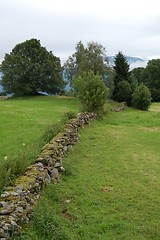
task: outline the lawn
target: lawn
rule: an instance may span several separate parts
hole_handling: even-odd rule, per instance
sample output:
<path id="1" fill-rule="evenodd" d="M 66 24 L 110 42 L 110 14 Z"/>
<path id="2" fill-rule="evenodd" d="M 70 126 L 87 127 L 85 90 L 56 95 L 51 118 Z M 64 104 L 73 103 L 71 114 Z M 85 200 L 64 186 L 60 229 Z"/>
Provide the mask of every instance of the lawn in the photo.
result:
<path id="1" fill-rule="evenodd" d="M 160 104 L 152 104 L 150 111 L 146 112 L 136 110 L 129 108 L 122 112 L 111 112 L 103 119 L 94 122 L 80 131 L 81 140 L 74 148 L 72 152 L 64 159 L 64 166 L 67 170 L 57 185 L 49 185 L 44 191 L 35 212 L 33 219 L 21 235 L 18 239 L 51 240 L 57 239 L 62 240 L 73 240 L 77 239 L 84 240 L 96 239 L 103 240 L 143 240 L 160 240 L 160 209 L 159 205 L 160 195 L 160 150 L 159 146 L 160 136 Z"/>
<path id="2" fill-rule="evenodd" d="M 18 174 L 26 168 L 26 166 L 33 162 L 40 151 L 41 148 L 50 136 L 46 136 L 51 134 L 50 129 L 54 130 L 52 129 L 55 124 L 57 129 L 61 124 L 63 122 L 65 113 L 71 111 L 78 112 L 80 108 L 80 104 L 77 99 L 73 98 L 62 97 L 42 96 L 36 97 L 16 98 L 5 100 L 1 100 L 0 103 L 0 186 L 1 188 L 6 184 L 10 182 L 11 178 L 13 178 L 15 174 Z"/>

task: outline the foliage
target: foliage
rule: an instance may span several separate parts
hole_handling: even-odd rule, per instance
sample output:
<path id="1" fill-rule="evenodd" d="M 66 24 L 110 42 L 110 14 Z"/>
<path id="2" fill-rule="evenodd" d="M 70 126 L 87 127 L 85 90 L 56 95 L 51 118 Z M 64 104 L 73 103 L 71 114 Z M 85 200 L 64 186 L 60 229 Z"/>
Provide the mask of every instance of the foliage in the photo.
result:
<path id="1" fill-rule="evenodd" d="M 132 93 L 131 85 L 126 81 L 122 80 L 124 81 L 119 82 L 116 87 L 115 90 L 115 96 L 114 94 L 115 99 L 119 102 L 123 102 L 124 101 L 130 106 L 131 103 Z"/>
<path id="2" fill-rule="evenodd" d="M 111 98 L 115 88 L 114 80 L 115 74 L 115 72 L 113 68 L 108 68 L 108 72 L 105 79 L 103 80 L 109 91 L 108 96 L 109 94 L 109 98 Z"/>
<path id="3" fill-rule="evenodd" d="M 73 82 L 73 86 L 75 91 L 77 95 L 80 99 L 86 111 L 95 112 L 102 109 L 104 104 L 105 104 L 107 97 L 107 89 L 105 85 L 101 79 L 99 75 L 94 75 L 94 74 L 91 70 L 90 72 L 82 74 L 82 76 L 76 77 L 74 78 Z"/>
<path id="4" fill-rule="evenodd" d="M 132 103 L 133 107 L 143 110 L 148 110 L 149 106 L 150 108 L 151 102 L 151 95 L 149 89 L 143 84 L 142 84 L 138 86 L 136 90 L 135 90 L 133 94 Z"/>
<path id="5" fill-rule="evenodd" d="M 128 64 L 126 59 L 124 55 L 120 52 L 116 55 L 114 64 L 115 62 L 114 71 L 115 69 L 114 85 L 115 85 L 112 97 L 113 97 L 113 99 L 120 102 L 121 101 L 126 101 L 128 105 L 130 105 L 132 96 L 131 85 L 130 86 L 129 69 L 129 64 Z"/>
<path id="6" fill-rule="evenodd" d="M 64 87 L 64 82 L 61 75 L 62 69 L 60 63 L 59 57 L 54 56 L 52 52 L 48 52 L 46 48 L 41 46 L 40 41 L 35 39 L 31 39 L 16 45 L 10 54 L 6 54 L 4 60 L 1 65 L 2 73 L 3 71 L 2 80 L 2 84 L 6 92 L 10 94 L 13 93 L 16 95 L 32 95 L 38 92 L 46 92 L 50 94 L 60 94 Z"/>
<path id="7" fill-rule="evenodd" d="M 155 101 L 160 101 L 160 59 L 152 59 L 154 60 L 150 60 L 147 65 L 146 70 L 146 76 L 147 74 L 146 80 L 146 84 L 150 90 L 150 91 L 152 95 L 152 100 Z"/>
<path id="8" fill-rule="evenodd" d="M 85 72 L 87 72 L 91 71 L 96 75 L 100 75 L 101 77 L 104 81 L 108 81 L 111 73 L 112 76 L 112 72 L 110 71 L 110 67 L 108 66 L 106 52 L 104 47 L 100 44 L 96 42 L 89 42 L 86 48 L 81 41 L 76 45 L 76 49 L 75 53 L 70 56 L 66 62 L 64 66 L 64 70 L 66 78 L 67 79 L 69 80 L 71 86 L 72 86 L 73 78 L 79 76 Z"/>
<path id="9" fill-rule="evenodd" d="M 76 117 L 76 113 L 72 111 L 68 111 L 70 112 L 66 112 L 65 115 L 67 118 L 68 119 L 70 120 L 71 119 Z"/>
<path id="10" fill-rule="evenodd" d="M 129 65 L 125 57 L 122 53 L 123 52 L 118 52 L 118 53 L 115 57 L 114 65 L 114 69 L 116 73 L 116 75 L 114 79 L 114 82 L 116 86 L 119 82 L 124 81 L 130 82 L 129 81 Z"/>
<path id="11" fill-rule="evenodd" d="M 152 98 L 153 101 L 160 101 L 160 59 L 154 59 L 149 61 L 148 60 L 147 67 L 145 68 L 141 68 L 143 67 L 136 68 L 131 71 L 130 80 L 132 87 L 133 91 L 139 85 L 137 84 L 144 83 L 149 88 Z"/>
<path id="12" fill-rule="evenodd" d="M 141 67 L 137 67 L 139 68 L 134 68 L 130 73 L 130 82 L 133 83 L 131 82 L 136 81 L 138 84 L 145 83 L 146 79 L 146 73 L 145 68 Z"/>
<path id="13" fill-rule="evenodd" d="M 160 88 L 150 87 L 149 86 L 150 93 L 151 91 L 152 101 L 159 102 L 160 102 Z"/>

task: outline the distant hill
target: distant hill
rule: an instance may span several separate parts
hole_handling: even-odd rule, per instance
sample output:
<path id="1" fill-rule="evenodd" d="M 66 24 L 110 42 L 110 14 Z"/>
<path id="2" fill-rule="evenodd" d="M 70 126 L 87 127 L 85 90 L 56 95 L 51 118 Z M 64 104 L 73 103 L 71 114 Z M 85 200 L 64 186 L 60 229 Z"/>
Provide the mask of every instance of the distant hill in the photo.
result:
<path id="1" fill-rule="evenodd" d="M 130 66 L 130 70 L 134 69 L 132 68 L 141 67 L 146 67 L 147 61 L 143 59 L 136 57 L 129 56 L 125 56 L 127 61 Z M 114 64 L 115 56 L 108 56 L 109 65 L 113 66 Z"/>
<path id="2" fill-rule="evenodd" d="M 137 62 L 143 62 L 146 60 L 137 57 L 125 56 L 126 59 L 129 65 L 134 63 Z M 109 56 L 107 57 L 110 65 L 114 65 L 115 56 Z"/>

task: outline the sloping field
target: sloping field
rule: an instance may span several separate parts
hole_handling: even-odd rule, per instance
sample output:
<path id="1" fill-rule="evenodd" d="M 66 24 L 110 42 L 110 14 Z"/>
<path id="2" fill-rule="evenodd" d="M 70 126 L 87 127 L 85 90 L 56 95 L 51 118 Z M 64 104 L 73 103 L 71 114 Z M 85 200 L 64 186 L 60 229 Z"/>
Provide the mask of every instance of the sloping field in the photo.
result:
<path id="1" fill-rule="evenodd" d="M 12 178 L 14 174 L 17 174 L 24 170 L 27 165 L 34 161 L 40 150 L 50 134 L 50 129 L 54 131 L 53 126 L 58 123 L 59 126 L 65 113 L 72 111 L 79 112 L 80 104 L 76 98 L 58 97 L 40 96 L 38 97 L 14 98 L 13 99 L 3 100 L 0 101 L 0 187 L 1 187 L 10 180 L 8 178 Z"/>
<path id="2" fill-rule="evenodd" d="M 138 111 L 132 109 L 128 109 L 122 112 L 112 112 L 102 120 L 97 121 L 93 123 L 80 132 L 81 140 L 74 148 L 74 149 L 64 161 L 65 173 L 61 178 L 60 183 L 55 186 L 50 184 L 44 192 L 40 202 L 37 207 L 33 220 L 28 228 L 24 231 L 20 237 L 15 239 L 28 239 L 40 240 L 63 239 L 73 240 L 77 239 L 84 240 L 96 239 L 105 240 L 144 240 L 148 239 L 160 240 L 160 234 L 160 149 L 159 145 L 160 141 L 160 104 L 153 104 L 149 112 Z"/>

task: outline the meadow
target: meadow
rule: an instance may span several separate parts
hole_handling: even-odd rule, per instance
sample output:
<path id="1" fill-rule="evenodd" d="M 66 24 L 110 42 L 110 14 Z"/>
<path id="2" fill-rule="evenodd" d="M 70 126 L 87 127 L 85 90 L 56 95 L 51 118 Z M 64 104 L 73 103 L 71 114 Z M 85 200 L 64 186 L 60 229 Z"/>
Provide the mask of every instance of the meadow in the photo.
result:
<path id="1" fill-rule="evenodd" d="M 57 185 L 50 184 L 44 190 L 40 201 L 37 206 L 32 220 L 29 225 L 25 228 L 20 236 L 12 239 L 27 240 L 52 240 L 56 239 L 63 240 L 67 239 L 72 240 L 78 239 L 83 240 L 97 239 L 102 240 L 148 240 L 152 239 L 156 240 L 160 240 L 160 210 L 159 205 L 160 193 L 160 150 L 159 146 L 160 136 L 160 104 L 154 102 L 148 112 L 141 111 L 129 108 L 122 112 L 117 112 L 111 111 L 103 118 L 92 123 L 79 132 L 80 136 L 80 141 L 64 160 L 65 173 L 61 176 L 60 181 Z"/>
<path id="2" fill-rule="evenodd" d="M 6 185 L 10 183 L 17 175 L 23 172 L 28 165 L 35 161 L 36 156 L 38 155 L 43 145 L 59 131 L 63 128 L 64 123 L 67 119 L 65 118 L 65 114 L 70 111 L 79 112 L 80 104 L 77 99 L 73 98 L 62 97 L 44 96 L 37 96 L 35 97 L 12 98 L 5 100 L 1 100 L 0 103 L 0 191 Z"/>

